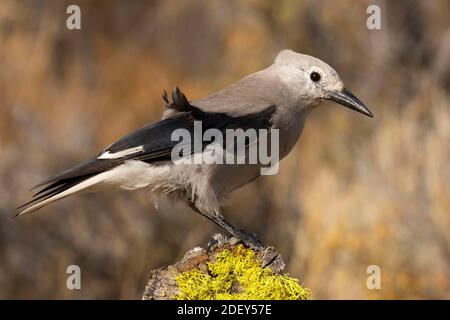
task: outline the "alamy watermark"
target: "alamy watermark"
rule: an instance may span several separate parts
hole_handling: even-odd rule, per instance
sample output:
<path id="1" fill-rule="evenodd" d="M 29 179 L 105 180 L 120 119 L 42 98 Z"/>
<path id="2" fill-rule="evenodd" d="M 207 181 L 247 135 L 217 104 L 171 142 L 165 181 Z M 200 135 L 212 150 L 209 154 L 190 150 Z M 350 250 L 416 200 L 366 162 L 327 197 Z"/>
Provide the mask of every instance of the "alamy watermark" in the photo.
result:
<path id="1" fill-rule="evenodd" d="M 279 168 L 279 129 L 261 129 L 257 130 L 252 128 L 246 129 L 226 129 L 225 132 L 214 128 L 208 129 L 203 132 L 201 121 L 194 121 L 194 126 L 193 135 L 189 130 L 181 128 L 174 130 L 171 136 L 171 140 L 179 142 L 173 148 L 171 154 L 171 160 L 177 164 L 240 164 L 260 165 L 260 171 L 261 175 L 273 175 L 277 173 Z"/>
<path id="2" fill-rule="evenodd" d="M 77 5 L 69 5 L 66 10 L 66 13 L 70 15 L 66 18 L 66 27 L 70 30 L 80 30 L 81 28 L 81 10 L 79 6 Z"/>
<path id="3" fill-rule="evenodd" d="M 369 265 L 366 270 L 366 273 L 371 275 L 367 278 L 366 284 L 367 288 L 371 290 L 377 289 L 381 289 L 381 268 L 377 265 Z"/>
<path id="4" fill-rule="evenodd" d="M 67 289 L 72 290 L 81 290 L 81 268 L 77 265 L 69 265 L 66 269 L 66 273 L 69 274 L 66 281 L 66 285 Z"/>
<path id="5" fill-rule="evenodd" d="M 381 28 L 381 10 L 379 5 L 376 5 L 372 4 L 367 7 L 366 13 L 369 14 L 369 15 L 366 21 L 366 25 L 369 30 L 380 30 Z"/>

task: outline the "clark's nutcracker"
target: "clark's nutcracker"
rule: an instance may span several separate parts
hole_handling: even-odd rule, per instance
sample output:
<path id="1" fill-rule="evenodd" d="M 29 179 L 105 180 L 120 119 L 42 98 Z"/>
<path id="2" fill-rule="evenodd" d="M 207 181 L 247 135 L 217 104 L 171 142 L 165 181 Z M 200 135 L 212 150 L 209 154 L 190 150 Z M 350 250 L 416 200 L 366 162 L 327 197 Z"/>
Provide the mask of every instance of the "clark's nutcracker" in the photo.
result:
<path id="1" fill-rule="evenodd" d="M 319 59 L 284 49 L 277 56 L 273 64 L 234 83 L 220 91 L 198 100 L 190 102 L 179 89 L 175 87 L 170 103 L 165 93 L 166 111 L 161 121 L 146 126 L 122 138 L 108 147 L 96 156 L 81 164 L 54 176 L 36 186 L 43 188 L 34 195 L 32 200 L 20 207 L 19 215 L 30 213 L 52 202 L 80 192 L 95 191 L 113 187 L 129 190 L 147 188 L 156 196 L 163 195 L 186 203 L 199 213 L 214 222 L 251 247 L 262 247 L 258 239 L 229 223 L 220 212 L 221 203 L 227 194 L 252 181 L 261 174 L 261 164 L 219 164 L 211 163 L 191 164 L 172 160 L 172 150 L 179 142 L 173 139 L 172 134 L 177 129 L 185 129 L 192 134 L 195 121 L 201 121 L 203 131 L 213 128 L 224 132 L 228 129 L 278 129 L 279 141 L 279 160 L 287 155 L 296 143 L 302 131 L 306 116 L 325 100 L 331 100 L 370 117 L 374 117 L 365 105 L 344 87 L 343 83 L 334 69 Z M 203 141 L 198 148 L 192 148 L 191 154 L 204 153 L 209 146 L 208 142 Z"/>

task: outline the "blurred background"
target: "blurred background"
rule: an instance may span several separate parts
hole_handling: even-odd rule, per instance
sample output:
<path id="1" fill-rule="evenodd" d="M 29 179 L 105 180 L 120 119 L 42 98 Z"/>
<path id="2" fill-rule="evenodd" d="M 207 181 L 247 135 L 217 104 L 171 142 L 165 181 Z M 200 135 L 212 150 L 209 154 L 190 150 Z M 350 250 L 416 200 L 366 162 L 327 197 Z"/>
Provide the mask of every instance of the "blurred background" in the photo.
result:
<path id="1" fill-rule="evenodd" d="M 162 91 L 178 84 L 193 101 L 270 64 L 280 49 L 287 48 L 321 58 L 336 69 L 348 88 L 366 103 L 376 116 L 371 119 L 331 103 L 313 112 L 308 120 L 300 143 L 282 163 L 278 175 L 261 178 L 234 194 L 226 213 L 229 219 L 249 231 L 258 233 L 266 244 L 274 245 L 287 262 L 287 271 L 312 290 L 313 299 L 450 298 L 450 1 L 331 1 L 266 1 L 260 0 L 228 1 L 166 0 L 144 1 L 46 1 L 2 0 L 0 4 L 0 298 L 64 298 L 140 299 L 150 270 L 174 263 L 189 249 L 206 242 L 218 228 L 186 207 L 174 207 L 164 201 L 156 211 L 146 192 L 118 192 L 75 196 L 45 208 L 33 215 L 12 219 L 16 206 L 30 198 L 29 188 L 52 174 L 85 160 L 128 132 L 160 118 L 163 110 Z M 75 3 L 81 7 L 82 31 L 66 29 L 66 6 Z M 68 290 L 66 268 L 72 264 L 80 265 L 82 275 L 82 290 Z M 368 4 L 378 4 L 381 9 L 382 30 L 369 30 L 366 26 Z M 381 290 L 369 290 L 366 286 L 368 265 L 378 265 L 381 269 Z"/>

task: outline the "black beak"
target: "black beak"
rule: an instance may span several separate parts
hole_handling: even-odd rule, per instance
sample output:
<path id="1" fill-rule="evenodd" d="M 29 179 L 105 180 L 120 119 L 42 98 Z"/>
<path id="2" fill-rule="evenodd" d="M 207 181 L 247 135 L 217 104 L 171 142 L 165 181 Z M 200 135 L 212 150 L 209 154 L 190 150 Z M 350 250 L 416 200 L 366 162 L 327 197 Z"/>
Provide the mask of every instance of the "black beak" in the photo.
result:
<path id="1" fill-rule="evenodd" d="M 347 107 L 372 118 L 374 117 L 370 110 L 356 97 L 349 91 L 344 88 L 342 91 L 336 92 L 328 92 L 326 97 L 325 98 L 329 100 L 331 100 Z"/>

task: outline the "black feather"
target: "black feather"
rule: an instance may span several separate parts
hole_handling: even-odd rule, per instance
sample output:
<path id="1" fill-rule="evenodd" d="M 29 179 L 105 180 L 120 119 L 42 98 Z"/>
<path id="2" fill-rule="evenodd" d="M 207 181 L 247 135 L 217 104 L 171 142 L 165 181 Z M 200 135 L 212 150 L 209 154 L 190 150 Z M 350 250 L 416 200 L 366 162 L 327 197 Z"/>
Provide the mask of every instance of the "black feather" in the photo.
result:
<path id="1" fill-rule="evenodd" d="M 170 104 L 169 100 L 168 99 L 167 91 L 165 90 L 164 89 L 162 96 L 163 99 L 165 103 L 165 105 L 167 108 Z"/>
<path id="2" fill-rule="evenodd" d="M 44 192 L 44 190 L 42 190 L 37 193 L 33 196 L 33 199 L 22 205 L 18 207 L 17 208 L 17 209 L 21 209 L 27 206 L 32 205 L 33 205 L 39 202 L 44 201 L 62 192 L 63 192 L 76 185 L 88 178 L 83 176 L 84 177 L 72 178 L 65 182 L 59 181 L 53 185 L 53 188 L 47 189 L 47 192 Z"/>

